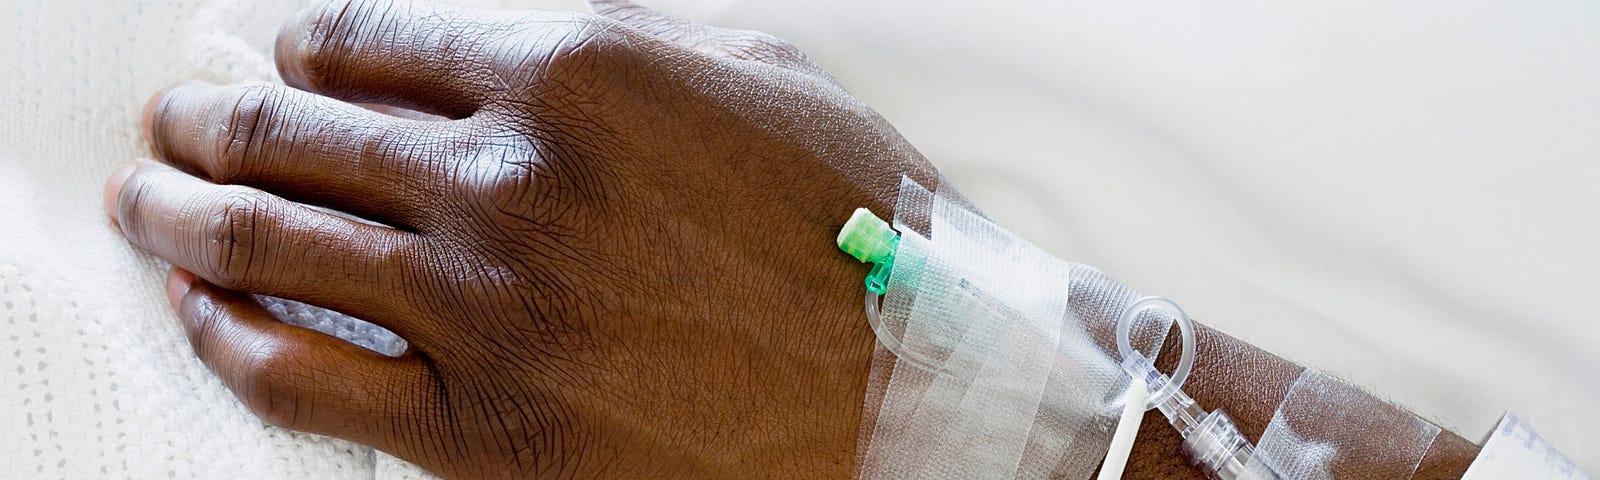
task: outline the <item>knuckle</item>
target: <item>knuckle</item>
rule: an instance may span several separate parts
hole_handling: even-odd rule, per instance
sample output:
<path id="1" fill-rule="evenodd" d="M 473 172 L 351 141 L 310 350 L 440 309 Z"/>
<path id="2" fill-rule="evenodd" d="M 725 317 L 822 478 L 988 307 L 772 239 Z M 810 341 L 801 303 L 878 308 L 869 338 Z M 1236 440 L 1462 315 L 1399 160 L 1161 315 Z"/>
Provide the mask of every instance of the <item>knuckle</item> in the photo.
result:
<path id="1" fill-rule="evenodd" d="M 227 309 L 213 302 L 205 301 L 190 307 L 189 323 L 186 328 L 193 351 L 203 362 L 219 372 L 230 388 L 251 413 L 271 425 L 287 428 L 297 428 L 302 412 L 299 391 L 298 371 L 290 352 L 277 341 L 252 336 L 237 327 Z"/>
<path id="2" fill-rule="evenodd" d="M 260 229 L 269 225 L 265 218 L 270 214 L 268 201 L 263 195 L 241 189 L 222 194 L 207 213 L 203 222 L 201 241 L 202 258 L 198 259 L 202 266 L 219 285 L 234 290 L 251 290 L 251 283 L 254 278 L 255 258 L 259 253 L 257 240 L 263 233 Z"/>
<path id="3" fill-rule="evenodd" d="M 604 59 L 614 56 L 618 53 L 619 40 L 626 30 L 618 20 L 597 15 L 584 13 L 575 13 L 569 19 L 570 29 L 556 39 L 553 44 L 548 46 L 548 57 L 544 59 L 547 74 L 558 74 L 564 70 L 575 68 L 581 69 L 594 67 Z"/>
<path id="4" fill-rule="evenodd" d="M 577 12 L 571 15 L 574 35 L 570 37 L 578 44 L 585 44 L 598 39 L 616 39 L 618 35 L 624 34 L 627 30 L 622 22 L 613 18 L 590 13 Z"/>
<path id="5" fill-rule="evenodd" d="M 753 30 L 736 30 L 739 34 L 748 39 L 749 42 L 760 45 L 770 49 L 791 52 L 799 52 L 798 48 L 787 41 L 779 37 L 765 32 Z"/>
<path id="6" fill-rule="evenodd" d="M 285 428 L 294 428 L 298 426 L 302 411 L 298 386 L 296 365 L 289 353 L 269 342 L 262 342 L 241 353 L 239 379 L 235 388 L 240 399 L 253 414 L 268 424 Z"/>
<path id="7" fill-rule="evenodd" d="M 592 8 L 596 13 L 607 17 L 624 19 L 625 20 L 645 16 L 652 13 L 645 8 L 630 1 L 620 0 L 591 0 L 590 4 Z"/>
<path id="8" fill-rule="evenodd" d="M 375 14 L 382 4 L 390 4 L 394 2 L 378 2 L 367 0 L 328 0 L 317 4 L 303 19 L 298 31 L 303 33 L 298 39 L 298 45 L 293 45 L 293 57 L 288 59 L 296 71 L 298 79 L 318 88 L 328 85 L 330 77 L 337 73 L 356 40 L 362 36 L 361 30 Z"/>
<path id="9" fill-rule="evenodd" d="M 806 57 L 799 49 L 783 39 L 764 32 L 749 30 L 730 30 L 723 37 L 721 43 L 727 50 L 729 56 L 740 59 L 764 62 L 777 63 L 804 61 Z"/>
<path id="10" fill-rule="evenodd" d="M 234 103 L 226 118 L 226 134 L 217 135 L 214 156 L 216 160 L 212 174 L 215 180 L 226 183 L 237 180 L 245 174 L 251 152 L 259 152 L 267 132 L 263 131 L 262 121 L 278 108 L 284 97 L 278 89 L 266 84 L 254 84 L 235 87 L 233 93 L 226 97 Z"/>
<path id="11" fill-rule="evenodd" d="M 562 25 L 559 29 L 546 28 L 547 33 L 526 39 L 519 46 L 526 55 L 499 57 L 494 70 L 510 73 L 506 76 L 508 94 L 504 96 L 510 111 L 526 113 L 529 107 L 542 111 L 559 110 L 615 94 L 603 91 L 603 86 L 612 84 L 614 79 L 634 74 L 643 68 L 649 55 L 639 51 L 633 37 L 641 34 L 616 20 L 592 14 L 563 12 L 557 17 L 541 17 L 541 25 Z"/>

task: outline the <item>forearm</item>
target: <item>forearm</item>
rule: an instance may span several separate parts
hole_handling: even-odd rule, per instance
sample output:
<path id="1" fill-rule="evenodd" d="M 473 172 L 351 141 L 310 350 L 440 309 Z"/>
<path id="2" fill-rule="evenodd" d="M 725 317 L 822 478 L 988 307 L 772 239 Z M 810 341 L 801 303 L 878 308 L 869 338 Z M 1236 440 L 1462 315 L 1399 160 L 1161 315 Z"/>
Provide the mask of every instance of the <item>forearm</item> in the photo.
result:
<path id="1" fill-rule="evenodd" d="M 1287 395 L 1305 368 L 1211 328 L 1199 326 L 1196 333 L 1198 354 L 1191 375 L 1182 389 L 1207 409 L 1223 409 L 1233 418 L 1242 432 L 1253 441 L 1259 441 L 1279 404 Z M 1135 479 L 1204 479 L 1202 472 L 1188 464 L 1180 452 L 1181 438 L 1160 413 L 1152 409 L 1143 421 L 1124 478 Z M 1442 429 L 1421 461 L 1414 479 L 1459 479 L 1477 453 L 1480 447 L 1453 433 Z M 1161 371 L 1171 371 L 1177 362 L 1180 347 L 1175 335 L 1170 335 L 1156 363 Z"/>
<path id="2" fill-rule="evenodd" d="M 991 365 L 1008 376 L 979 379 L 960 367 L 929 370 L 938 380 L 908 381 L 897 395 L 884 397 L 890 413 L 868 412 L 867 420 L 890 421 L 889 435 L 869 437 L 887 442 L 877 457 L 906 459 L 918 456 L 960 455 L 959 448 L 902 446 L 930 441 L 918 435 L 896 435 L 919 425 L 949 438 L 991 438 L 995 452 L 1022 447 L 1022 451 L 1080 436 L 1073 428 L 1034 422 L 1032 429 L 1010 417 L 986 419 L 970 405 L 989 404 L 995 411 L 1026 411 L 1036 407 L 1062 418 L 1093 417 L 1095 412 L 1073 410 L 1073 405 L 1091 404 L 1121 393 L 1095 381 L 1094 374 L 1117 376 L 1114 326 L 1129 308 L 1139 308 L 1139 294 L 1090 266 L 1065 264 L 1010 237 L 983 219 L 948 206 L 954 194 L 945 189 L 934 194 L 905 183 L 898 193 L 912 209 L 895 216 L 908 219 L 896 255 L 913 260 L 895 271 L 887 297 L 903 306 L 886 314 L 889 323 L 902 322 L 915 345 L 932 345 L 945 365 Z M 1284 476 L 1296 478 L 1322 469 L 1338 477 L 1459 478 L 1476 454 L 1476 446 L 1332 376 L 1306 369 L 1213 329 L 1196 326 L 1194 363 L 1183 389 L 1201 408 L 1226 412 L 1247 440 L 1263 447 L 1258 453 Z M 1203 478 L 1200 470 L 1190 467 L 1180 448 L 1183 440 L 1161 412 L 1148 412 L 1126 472 L 1129 478 Z M 1071 269 L 1067 307 L 1072 315 L 1062 337 L 1028 333 L 1054 317 L 1037 318 L 1066 286 L 1064 272 Z M 1064 345 L 1057 368 L 1046 381 L 1026 356 L 997 353 L 997 341 L 1009 352 L 1039 352 Z M 1174 328 L 1156 357 L 1158 369 L 1171 372 L 1183 352 Z M 1103 451 L 1077 448 L 1053 471 L 1080 474 L 1094 465 L 1083 458 Z M 1111 358 L 1099 359 L 1072 343 L 1072 335 L 1085 335 Z M 944 419 L 965 417 L 986 430 L 942 430 Z M 1146 345 L 1162 332 L 1136 326 L 1134 345 Z M 1048 381 L 1043 398 L 1006 394 Z M 985 290 L 986 282 L 1021 288 L 1004 297 Z M 931 239 L 919 236 L 918 220 L 942 226 Z M 988 322 L 983 329 L 944 331 L 946 327 L 975 321 Z M 963 314 L 970 308 L 990 309 L 995 313 L 977 320 Z M 981 307 L 961 306 L 961 298 L 983 299 Z M 904 308 L 926 297 L 933 300 L 920 310 Z M 923 213 L 918 205 L 928 202 L 946 207 Z M 867 472 L 899 470 L 874 463 Z M 845 250 L 857 253 L 855 236 Z M 887 336 L 891 348 L 903 340 Z M 971 238 L 985 239 L 981 243 L 963 244 Z M 964 385 L 953 390 L 935 386 Z M 931 267 L 917 267 L 924 258 Z"/>

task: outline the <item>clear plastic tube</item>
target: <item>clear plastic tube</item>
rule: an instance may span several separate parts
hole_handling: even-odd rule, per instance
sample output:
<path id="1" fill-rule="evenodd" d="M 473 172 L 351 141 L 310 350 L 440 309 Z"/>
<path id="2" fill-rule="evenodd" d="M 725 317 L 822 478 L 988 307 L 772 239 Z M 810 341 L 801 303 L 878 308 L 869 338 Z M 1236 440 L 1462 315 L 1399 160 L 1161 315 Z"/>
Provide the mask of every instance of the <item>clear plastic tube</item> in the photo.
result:
<path id="1" fill-rule="evenodd" d="M 1136 378 L 1144 377 L 1144 371 L 1130 369 L 1129 362 L 1136 359 L 1142 362 L 1148 372 L 1159 375 L 1144 357 L 1134 350 L 1131 344 L 1131 329 L 1135 319 L 1146 310 L 1160 310 L 1174 319 L 1179 329 L 1181 340 L 1180 360 L 1170 379 L 1163 375 L 1158 383 L 1154 378 L 1144 378 L 1151 391 L 1146 409 L 1155 408 L 1177 393 L 1188 377 L 1193 366 L 1196 347 L 1193 323 L 1182 309 L 1172 301 L 1159 297 L 1142 297 L 1124 309 L 1118 320 L 1115 331 L 1117 348 L 1122 358 L 1124 369 Z"/>
<path id="2" fill-rule="evenodd" d="M 880 308 L 881 294 L 868 290 L 865 299 L 865 309 L 869 324 L 873 330 L 880 344 L 902 361 L 896 364 L 907 364 L 931 373 L 938 373 L 938 368 L 934 362 L 919 353 L 913 352 L 904 347 L 897 337 L 881 319 Z"/>
<path id="3" fill-rule="evenodd" d="M 1175 303 L 1160 297 L 1145 297 L 1124 309 L 1117 326 L 1117 345 L 1123 358 L 1122 367 L 1127 373 L 1151 386 L 1160 386 L 1150 397 L 1148 407 L 1158 409 L 1183 438 L 1182 450 L 1190 463 L 1199 467 L 1213 480 L 1276 480 L 1281 477 L 1264 465 L 1253 461 L 1254 446 L 1239 430 L 1230 417 L 1220 409 L 1207 412 L 1180 389 L 1193 366 L 1195 351 L 1194 324 Z M 1157 371 L 1147 358 L 1132 348 L 1129 342 L 1129 332 L 1133 320 L 1147 309 L 1161 310 L 1174 317 L 1179 327 L 1183 347 L 1178 367 L 1171 378 Z"/>

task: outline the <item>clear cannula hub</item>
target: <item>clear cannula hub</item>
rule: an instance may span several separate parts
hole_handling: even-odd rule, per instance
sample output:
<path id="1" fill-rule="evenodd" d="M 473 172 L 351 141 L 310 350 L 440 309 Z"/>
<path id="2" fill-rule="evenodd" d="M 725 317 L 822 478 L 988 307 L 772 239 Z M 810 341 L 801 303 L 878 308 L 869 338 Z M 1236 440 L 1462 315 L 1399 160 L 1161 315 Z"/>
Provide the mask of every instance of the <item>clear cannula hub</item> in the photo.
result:
<path id="1" fill-rule="evenodd" d="M 1207 412 L 1180 389 L 1154 405 L 1162 413 L 1183 438 L 1182 449 L 1191 464 L 1201 467 L 1210 478 L 1221 480 L 1280 480 L 1279 476 L 1264 464 L 1252 461 L 1254 446 L 1239 430 L 1230 417 L 1220 409 Z M 1124 369 L 1153 388 L 1169 383 L 1168 377 L 1158 371 L 1141 355 L 1135 353 L 1123 362 Z"/>

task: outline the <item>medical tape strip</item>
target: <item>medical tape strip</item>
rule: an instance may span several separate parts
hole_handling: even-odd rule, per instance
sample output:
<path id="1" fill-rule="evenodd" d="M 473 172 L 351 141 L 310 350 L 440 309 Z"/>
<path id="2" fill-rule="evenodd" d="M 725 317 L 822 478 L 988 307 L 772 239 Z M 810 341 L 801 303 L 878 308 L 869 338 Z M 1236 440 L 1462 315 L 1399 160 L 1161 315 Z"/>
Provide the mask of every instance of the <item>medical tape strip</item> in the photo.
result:
<path id="1" fill-rule="evenodd" d="M 1106 449 L 1127 379 L 1112 358 L 1111 329 L 1119 312 L 1139 295 L 1090 268 L 1060 261 L 986 220 L 957 197 L 929 191 L 909 180 L 903 181 L 894 223 L 902 238 L 882 308 L 884 322 L 899 335 L 902 348 L 920 352 L 941 364 L 933 372 L 897 363 L 874 361 L 863 425 L 859 474 L 863 478 L 1088 478 Z M 1147 352 L 1158 351 L 1171 319 L 1154 318 L 1140 324 L 1135 341 Z"/>
<path id="2" fill-rule="evenodd" d="M 1575 463 L 1563 455 L 1534 430 L 1526 421 L 1508 412 L 1503 417 L 1463 476 L 1461 480 L 1490 480 L 1510 478 L 1533 478 L 1549 480 L 1593 480 L 1590 476 L 1581 471 Z"/>
<path id="3" fill-rule="evenodd" d="M 1440 431 L 1438 427 L 1333 376 L 1309 368 L 1304 370 L 1278 408 L 1257 445 L 1252 463 L 1269 466 L 1284 479 L 1381 478 L 1411 478 Z"/>
<path id="4" fill-rule="evenodd" d="M 1016 470 L 1049 375 L 1049 362 L 1059 340 L 1059 328 L 1051 324 L 1062 316 L 1069 282 L 1064 268 L 1054 271 L 1036 258 L 1019 258 L 1018 264 L 998 257 L 1026 255 L 1005 245 L 984 244 L 1004 239 L 968 237 L 954 228 L 945 228 L 937 214 L 931 229 L 941 235 L 936 243 L 911 232 L 903 233 L 893 278 L 898 278 L 909 302 L 899 302 L 891 291 L 884 307 L 885 316 L 903 318 L 902 348 L 935 360 L 938 370 L 896 369 L 880 411 L 880 418 L 895 418 L 894 429 L 880 423 L 872 446 L 894 449 L 885 455 L 895 460 L 891 471 L 895 477 L 930 478 L 998 478 Z M 1022 281 L 1002 288 L 1007 277 Z"/>
<path id="5" fill-rule="evenodd" d="M 861 429 L 862 433 L 858 441 L 857 478 L 871 478 L 872 469 L 883 465 L 887 446 L 880 444 L 887 441 L 878 438 L 891 436 L 889 429 L 902 428 L 907 422 L 908 411 L 892 408 L 886 412 L 882 410 L 894 372 L 910 368 L 897 369 L 898 361 L 881 343 L 875 342 L 875 351 L 870 373 Z M 894 227 L 898 232 L 929 231 L 933 193 L 903 176 L 895 208 Z M 905 337 L 905 315 L 887 312 L 899 312 L 908 309 L 913 295 L 906 291 L 906 283 L 891 276 L 883 300 L 883 322 L 901 338 Z M 903 276 L 923 269 L 926 257 L 901 253 L 897 258 L 895 272 Z M 911 375 L 903 370 L 901 375 Z M 886 431 L 879 434 L 880 427 Z"/>
<path id="6" fill-rule="evenodd" d="M 1053 392 L 1072 389 L 1100 393 L 1100 398 L 1085 394 L 1048 396 L 1035 421 L 1036 428 L 1024 456 L 1025 464 L 1049 466 L 1045 478 L 1090 478 L 1102 461 L 1121 413 L 1122 405 L 1130 378 L 1119 368 L 1115 374 L 1107 377 L 1101 370 L 1103 361 L 1117 361 L 1114 326 L 1122 311 L 1143 296 L 1094 268 L 1072 263 L 1068 318 L 1070 330 L 1080 333 L 1069 337 L 1072 341 L 1063 340 L 1061 355 L 1046 389 Z M 1137 317 L 1129 342 L 1155 359 L 1175 319 L 1153 309 Z"/>
<path id="7" fill-rule="evenodd" d="M 887 411 L 883 409 L 895 371 L 901 370 L 901 376 L 910 375 L 909 368 L 897 369 L 898 359 L 879 342 L 874 342 L 874 355 L 870 370 L 857 448 L 855 477 L 863 479 L 883 477 L 893 473 L 895 447 L 885 444 L 899 437 L 898 430 L 908 424 L 908 410 L 891 406 Z M 900 232 L 928 232 L 934 193 L 903 176 L 895 207 L 894 228 Z M 883 300 L 883 323 L 904 339 L 905 317 L 897 313 L 906 309 L 912 295 L 905 291 L 906 285 L 891 275 Z M 895 273 L 904 276 L 913 271 L 921 271 L 925 257 L 901 253 L 897 257 Z"/>

